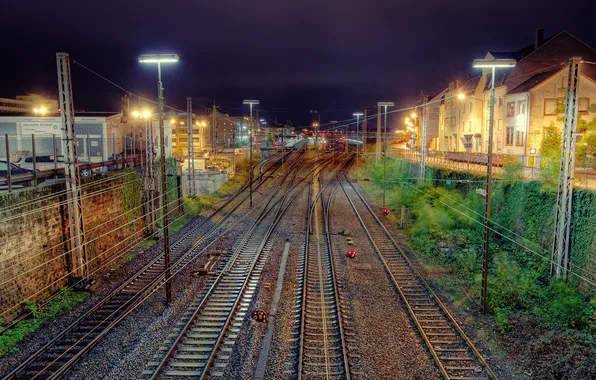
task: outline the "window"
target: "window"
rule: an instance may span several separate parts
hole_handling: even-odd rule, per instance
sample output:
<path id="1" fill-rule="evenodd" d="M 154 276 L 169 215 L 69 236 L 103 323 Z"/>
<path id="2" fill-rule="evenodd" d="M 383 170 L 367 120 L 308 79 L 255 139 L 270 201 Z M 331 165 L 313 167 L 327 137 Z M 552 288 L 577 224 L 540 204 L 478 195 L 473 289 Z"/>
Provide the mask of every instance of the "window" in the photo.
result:
<path id="1" fill-rule="evenodd" d="M 518 115 L 520 114 L 525 115 L 526 113 L 526 101 L 524 100 L 517 102 L 518 111 Z"/>
<path id="2" fill-rule="evenodd" d="M 464 120 L 462 123 L 462 133 L 465 129 L 465 125 L 466 123 Z"/>
<path id="3" fill-rule="evenodd" d="M 507 105 L 507 117 L 511 117 L 515 116 L 515 102 L 508 102 Z"/>
<path id="4" fill-rule="evenodd" d="M 507 127 L 506 130 L 506 145 L 513 145 L 513 127 Z"/>
<path id="5" fill-rule="evenodd" d="M 489 131 L 490 125 L 490 119 L 487 119 L 486 122 L 486 131 Z"/>
<path id="6" fill-rule="evenodd" d="M 503 106 L 503 97 L 499 97 L 498 102 L 499 109 L 500 108 L 504 107 Z"/>
<path id="7" fill-rule="evenodd" d="M 445 136 L 447 137 L 444 137 L 444 144 L 448 146 L 449 144 L 449 137 Z"/>
<path id="8" fill-rule="evenodd" d="M 457 125 L 456 124 L 456 119 L 455 117 L 451 117 L 451 121 L 450 125 L 453 126 Z"/>
<path id="9" fill-rule="evenodd" d="M 469 104 L 469 110 L 470 114 L 472 111 L 472 107 L 473 105 L 471 101 Z"/>
<path id="10" fill-rule="evenodd" d="M 518 130 L 520 131 L 515 131 L 515 145 L 518 146 L 523 146 L 524 144 L 525 136 L 525 132 L 522 130 Z"/>
<path id="11" fill-rule="evenodd" d="M 502 150 L 502 143 L 501 141 L 497 141 L 497 153 L 500 153 Z"/>
<path id="12" fill-rule="evenodd" d="M 557 115 L 557 99 L 545 99 L 544 102 L 544 115 Z"/>
<path id="13" fill-rule="evenodd" d="M 503 122 L 502 124 L 503 120 L 502 119 L 498 119 L 497 123 L 497 127 L 498 131 L 502 131 L 502 126 Z"/>
<path id="14" fill-rule="evenodd" d="M 584 113 L 584 114 L 589 112 L 589 98 L 579 98 L 578 107 L 578 112 L 580 113 Z"/>
<path id="15" fill-rule="evenodd" d="M 471 131 L 472 129 L 472 121 L 470 120 L 469 122 L 468 131 Z"/>
<path id="16" fill-rule="evenodd" d="M 444 123 L 445 126 L 448 126 L 449 124 L 449 119 L 450 118 L 446 117 Z"/>

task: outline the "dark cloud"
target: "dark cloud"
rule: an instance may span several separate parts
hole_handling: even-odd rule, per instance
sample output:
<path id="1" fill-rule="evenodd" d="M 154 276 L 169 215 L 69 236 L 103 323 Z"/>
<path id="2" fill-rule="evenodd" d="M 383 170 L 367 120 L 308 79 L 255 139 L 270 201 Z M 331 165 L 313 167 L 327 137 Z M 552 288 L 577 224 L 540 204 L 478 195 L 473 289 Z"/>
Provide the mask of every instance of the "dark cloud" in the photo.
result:
<path id="1" fill-rule="evenodd" d="M 149 96 L 155 93 L 155 68 L 138 65 L 136 55 L 148 52 L 178 52 L 182 60 L 177 66 L 164 68 L 167 103 L 183 107 L 186 95 L 202 99 L 206 105 L 214 98 L 237 112 L 241 111 L 240 101 L 245 97 L 260 98 L 264 109 L 286 111 L 269 114 L 284 120 L 290 118 L 304 122 L 310 117 L 305 111 L 314 108 L 325 110 L 346 109 L 324 114 L 334 118 L 349 117 L 351 109 L 375 104 L 377 100 L 392 100 L 403 106 L 417 98 L 421 89 L 431 93 L 437 91 L 449 81 L 469 75 L 471 59 L 483 56 L 487 50 L 515 50 L 533 42 L 535 28 L 545 27 L 547 36 L 565 29 L 595 47 L 596 36 L 592 31 L 593 2 L 566 2 L 544 0 L 485 2 L 475 0 L 447 1 L 346 0 L 164 1 L 149 0 L 133 2 L 109 0 L 98 2 L 66 0 L 53 2 L 32 0 L 4 4 L 0 22 L 0 31 L 3 35 L 2 84 L 0 96 L 13 96 L 26 92 L 40 92 L 52 95 L 56 93 L 55 51 L 67 51 L 75 59 L 130 90 Z M 73 82 L 76 107 L 91 110 L 117 110 L 122 92 L 73 64 Z"/>

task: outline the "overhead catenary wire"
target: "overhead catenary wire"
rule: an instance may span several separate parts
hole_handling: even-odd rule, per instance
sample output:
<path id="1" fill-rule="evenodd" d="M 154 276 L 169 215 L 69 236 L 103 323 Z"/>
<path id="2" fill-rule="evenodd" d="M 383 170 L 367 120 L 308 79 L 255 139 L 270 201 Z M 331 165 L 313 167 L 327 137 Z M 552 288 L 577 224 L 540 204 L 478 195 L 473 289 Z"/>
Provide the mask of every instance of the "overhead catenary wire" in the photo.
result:
<path id="1" fill-rule="evenodd" d="M 557 265 L 552 259 L 537 252 L 532 249 L 527 247 L 521 243 L 514 239 L 498 231 L 491 227 L 488 228 L 494 233 L 519 246 L 525 250 L 532 253 L 537 256 L 541 258 L 551 264 Z M 483 220 L 482 222 L 461 211 L 443 201 L 439 198 L 432 195 L 422 190 L 406 181 L 402 181 L 409 186 L 422 193 L 434 199 L 476 223 L 484 226 Z M 596 283 L 587 278 L 572 271 L 568 272 L 589 284 L 596 287 Z"/>
<path id="2" fill-rule="evenodd" d="M 0 282 L 0 287 L 15 280 L 15 279 L 33 271 L 42 267 L 60 258 L 65 256 L 69 253 L 74 251 L 76 248 L 64 252 L 38 265 L 23 272 L 21 272 L 3 282 Z M 129 221 L 130 222 L 122 224 L 118 226 L 118 227 L 104 233 L 92 239 L 85 241 L 84 246 L 88 245 L 97 240 L 114 232 L 119 230 L 144 218 L 148 215 L 144 214 L 139 217 Z M 176 211 L 177 208 L 173 208 L 168 211 L 166 215 L 168 215 Z M 178 202 L 177 199 L 167 204 L 169 205 Z M 22 263 L 22 262 L 15 264 L 10 267 L 11 268 Z"/>
<path id="3" fill-rule="evenodd" d="M 34 294 L 29 296 L 29 298 L 33 298 L 37 295 L 46 290 L 53 285 L 61 281 L 69 275 L 80 269 L 82 266 L 72 270 L 62 277 L 50 284 L 45 287 Z M 237 221 L 230 226 L 224 233 L 228 232 L 243 220 L 258 209 L 258 207 L 254 207 L 254 208 L 246 213 Z M 13 305 L 10 309 L 3 311 L 0 315 L 6 315 L 10 311 L 22 304 L 28 301 L 24 300 L 17 304 Z M 177 218 L 171 221 L 168 225 L 168 227 L 182 218 L 187 215 L 194 210 L 192 208 L 184 214 Z M 113 260 L 108 262 L 91 272 L 90 275 L 93 274 L 111 263 Z M 66 289 L 71 289 L 83 282 L 83 278 L 77 282 L 66 288 L 62 291 L 66 291 Z M 174 271 L 168 279 L 169 280 L 192 261 L 190 261 L 182 267 L 179 271 Z M 205 247 L 205 249 L 213 244 L 218 240 L 214 240 Z M 152 236 L 149 236 L 137 242 L 139 243 L 146 240 Z M 266 200 L 262 199 L 257 205 L 258 206 Z M 154 291 L 161 287 L 160 284 Z M 124 250 L 120 255 L 124 254 Z M 160 229 L 163 230 L 164 226 Z M 154 293 L 153 291 L 150 295 Z"/>
<path id="4" fill-rule="evenodd" d="M 83 267 L 85 264 L 71 270 L 64 275 L 33 294 L 28 296 L 28 298 L 33 298 L 42 292 L 48 289 L 52 286 L 60 282 L 71 274 L 74 273 Z M 121 254 L 105 263 L 88 274 L 91 275 L 101 269 L 110 264 L 124 253 L 124 250 Z M 168 223 L 168 227 L 172 226 L 173 224 L 195 210 L 191 207 L 189 210 L 179 217 L 175 219 Z M 4 310 L 0 315 L 5 315 L 16 307 L 28 301 L 26 298 L 18 303 L 13 305 L 8 309 Z M 71 289 L 75 287 L 84 281 L 83 278 L 77 282 L 66 288 L 63 291 L 67 289 Z M 87 264 L 96 260 L 103 255 L 101 254 L 88 261 Z M 151 234 L 138 242 L 139 243 L 148 239 L 152 238 Z M 118 244 L 122 243 L 122 240 L 115 245 L 108 249 L 108 251 Z M 144 231 L 140 230 L 130 236 L 143 232 Z M 166 227 L 161 227 L 160 230 L 162 230 Z"/>
<path id="5" fill-rule="evenodd" d="M 38 198 L 17 203 L 7 205 L 6 207 L 0 208 L 0 214 L 4 214 L 14 210 L 20 208 L 26 207 L 39 202 L 47 201 L 51 199 L 65 195 L 69 191 L 65 190 L 61 190 Z M 108 177 L 99 179 L 82 184 L 79 188 L 83 189 L 123 177 L 131 173 L 129 171 L 124 173 L 120 173 L 108 176 Z M 43 185 L 39 187 L 43 188 Z"/>
<path id="6" fill-rule="evenodd" d="M 111 219 L 91 228 L 86 231 L 86 235 L 89 235 L 91 231 L 93 231 L 113 221 L 123 217 L 127 215 L 131 212 L 146 205 L 159 199 L 160 195 L 157 196 L 132 209 L 119 214 Z M 1 269 L 0 271 L 7 271 L 14 266 L 19 265 L 25 262 L 33 259 L 46 253 L 51 251 L 56 248 L 62 246 L 66 243 L 71 241 L 73 237 L 67 239 L 32 256 L 29 256 L 22 260 L 16 262 L 11 266 L 6 267 Z M 9 257 L 5 257 L 0 262 L 1 263 L 12 260 L 15 256 L 20 256 L 20 252 Z M 168 191 L 168 194 L 179 190 L 179 186 Z M 168 205 L 176 202 L 179 200 L 174 200 L 176 201 L 169 202 Z M 67 253 L 72 252 L 72 250 L 65 252 Z M 143 214 L 143 216 L 147 216 L 149 214 Z M 131 223 L 129 222 L 127 225 Z"/>

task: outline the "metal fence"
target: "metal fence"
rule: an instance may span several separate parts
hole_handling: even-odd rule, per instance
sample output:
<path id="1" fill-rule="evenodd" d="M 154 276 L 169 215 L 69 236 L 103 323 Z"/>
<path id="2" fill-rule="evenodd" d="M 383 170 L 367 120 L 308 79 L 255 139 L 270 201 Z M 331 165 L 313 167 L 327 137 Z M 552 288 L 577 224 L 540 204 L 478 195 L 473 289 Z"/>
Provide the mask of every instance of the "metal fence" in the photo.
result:
<path id="1" fill-rule="evenodd" d="M 62 141 L 59 135 L 41 135 L 19 136 L 6 134 L 0 137 L 0 161 L 3 161 L 0 170 L 0 192 L 9 192 L 13 190 L 58 182 L 64 178 L 64 158 L 62 154 Z M 89 134 L 78 134 L 77 139 L 77 159 L 82 176 L 90 176 L 98 173 L 130 167 L 135 168 L 143 168 L 147 163 L 146 142 L 137 136 L 124 136 L 120 138 Z M 11 169 L 11 177 L 7 172 L 7 161 L 17 166 Z M 153 157 L 158 155 L 154 145 Z M 35 156 L 36 160 L 31 159 Z"/>
<path id="2" fill-rule="evenodd" d="M 486 174 L 488 158 L 487 153 L 453 152 L 444 152 L 429 150 L 426 153 L 426 165 L 482 175 Z M 503 167 L 509 162 L 521 164 L 521 172 L 526 180 L 538 180 L 543 178 L 541 171 L 546 170 L 550 165 L 546 158 L 539 156 L 518 156 L 495 154 L 493 157 L 493 175 L 498 177 L 503 175 Z M 575 187 L 581 188 L 596 189 L 596 158 L 590 157 L 576 160 L 576 168 L 574 178 Z M 420 162 L 420 151 L 411 149 L 393 148 L 390 150 L 391 157 L 404 159 L 413 162 Z"/>

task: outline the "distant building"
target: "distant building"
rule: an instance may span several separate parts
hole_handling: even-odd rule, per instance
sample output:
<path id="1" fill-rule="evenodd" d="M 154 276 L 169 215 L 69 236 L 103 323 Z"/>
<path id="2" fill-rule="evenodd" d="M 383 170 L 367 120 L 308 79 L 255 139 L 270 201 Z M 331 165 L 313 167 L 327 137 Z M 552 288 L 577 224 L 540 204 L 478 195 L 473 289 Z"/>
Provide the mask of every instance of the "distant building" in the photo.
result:
<path id="1" fill-rule="evenodd" d="M 58 101 L 44 98 L 43 96 L 34 94 L 28 94 L 23 96 L 17 96 L 16 99 L 0 98 L 0 113 L 11 113 L 34 114 L 34 110 L 39 110 L 43 108 L 46 113 L 51 114 L 58 112 Z"/>

